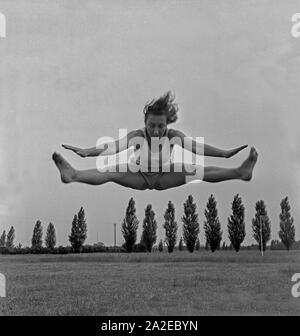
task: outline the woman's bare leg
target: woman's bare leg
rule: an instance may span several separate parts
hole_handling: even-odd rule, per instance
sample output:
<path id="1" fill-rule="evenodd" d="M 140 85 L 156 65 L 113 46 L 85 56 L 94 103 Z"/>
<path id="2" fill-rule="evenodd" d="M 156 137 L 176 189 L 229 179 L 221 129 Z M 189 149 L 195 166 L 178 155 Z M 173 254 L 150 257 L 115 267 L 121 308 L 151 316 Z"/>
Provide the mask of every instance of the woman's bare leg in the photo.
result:
<path id="1" fill-rule="evenodd" d="M 244 161 L 240 167 L 236 168 L 225 168 L 209 166 L 204 168 L 200 167 L 203 172 L 203 176 L 201 176 L 203 181 L 213 183 L 237 179 L 237 180 L 250 181 L 252 176 L 253 169 L 256 163 L 258 155 L 256 151 L 252 146 L 248 158 Z M 188 173 L 184 172 L 171 172 L 165 174 L 160 178 L 159 185 L 159 190 L 163 190 L 183 185 L 190 182 L 198 178 L 193 178 L 193 174 Z"/>
<path id="2" fill-rule="evenodd" d="M 145 182 L 142 176 L 138 173 L 133 173 L 129 171 L 125 172 L 100 172 L 96 169 L 82 170 L 82 171 L 74 169 L 60 154 L 54 153 L 52 157 L 56 165 L 60 172 L 62 182 L 67 183 L 76 182 L 88 184 L 93 185 L 100 185 L 109 182 L 114 182 L 123 186 L 139 190 L 145 190 L 146 188 Z"/>
<path id="3" fill-rule="evenodd" d="M 53 159 L 61 174 L 61 179 L 64 183 L 79 182 L 94 185 L 100 185 L 111 181 L 130 188 L 141 190 L 145 190 L 147 187 L 143 178 L 139 173 L 133 173 L 129 171 L 125 173 L 113 172 L 106 172 L 102 173 L 95 169 L 80 171 L 73 168 L 60 154 L 54 153 L 53 155 Z M 257 160 L 258 155 L 255 149 L 252 146 L 248 157 L 239 168 L 204 167 L 203 180 L 204 181 L 213 183 L 236 179 L 239 180 L 250 181 L 252 177 L 252 172 Z M 191 173 L 183 172 L 172 172 L 162 175 L 159 181 L 158 190 L 164 190 L 182 185 L 188 183 L 187 180 L 191 182 Z"/>
<path id="4" fill-rule="evenodd" d="M 214 183 L 215 182 L 220 182 L 228 180 L 232 180 L 236 179 L 246 181 L 250 181 L 252 177 L 252 172 L 257 160 L 258 155 L 254 147 L 252 147 L 249 154 L 248 158 L 244 161 L 240 167 L 236 168 L 231 168 L 209 167 L 205 167 L 204 172 L 203 181 Z"/>
<path id="5" fill-rule="evenodd" d="M 78 171 L 71 166 L 61 155 L 55 152 L 54 154 L 53 152 L 52 158 L 59 171 L 61 175 L 61 179 L 63 183 L 70 183 L 75 181 L 77 177 L 78 173 Z"/>

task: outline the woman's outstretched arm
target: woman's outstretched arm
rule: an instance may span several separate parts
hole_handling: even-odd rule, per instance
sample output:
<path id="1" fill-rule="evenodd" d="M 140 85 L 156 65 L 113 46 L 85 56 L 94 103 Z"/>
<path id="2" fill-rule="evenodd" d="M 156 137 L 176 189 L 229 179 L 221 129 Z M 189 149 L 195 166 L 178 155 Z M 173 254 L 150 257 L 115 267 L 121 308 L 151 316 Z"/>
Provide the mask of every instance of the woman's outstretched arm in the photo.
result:
<path id="1" fill-rule="evenodd" d="M 173 130 L 174 136 L 179 138 L 183 148 L 195 154 L 200 155 L 215 157 L 225 158 L 229 158 L 233 156 L 245 148 L 249 146 L 248 145 L 244 145 L 233 149 L 227 150 L 218 148 L 205 143 L 196 142 L 195 140 L 190 137 L 187 137 L 183 132 L 175 130 Z"/>
<path id="2" fill-rule="evenodd" d="M 128 149 L 129 142 L 136 136 L 138 136 L 138 131 L 134 130 L 134 131 L 129 132 L 126 136 L 117 140 L 110 142 L 103 143 L 101 146 L 99 146 L 83 149 L 76 147 L 68 145 L 62 145 L 64 148 L 72 151 L 78 155 L 82 157 L 93 157 L 101 155 L 113 155 Z"/>

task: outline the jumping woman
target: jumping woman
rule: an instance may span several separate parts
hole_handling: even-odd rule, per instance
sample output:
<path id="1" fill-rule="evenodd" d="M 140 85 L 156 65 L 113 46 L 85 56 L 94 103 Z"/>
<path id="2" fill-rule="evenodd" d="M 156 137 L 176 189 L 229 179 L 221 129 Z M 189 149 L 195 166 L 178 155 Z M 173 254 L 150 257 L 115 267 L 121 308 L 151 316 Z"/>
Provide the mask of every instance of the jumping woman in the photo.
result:
<path id="1" fill-rule="evenodd" d="M 192 163 L 192 169 L 186 169 L 187 166 L 182 163 L 174 163 L 171 158 L 174 146 L 172 139 L 180 139 L 175 143 L 180 145 L 195 155 L 201 155 L 213 157 L 230 158 L 248 146 L 246 145 L 230 150 L 224 150 L 205 144 L 201 144 L 193 140 L 189 142 L 184 142 L 187 136 L 183 132 L 168 127 L 169 124 L 174 123 L 177 119 L 178 106 L 174 101 L 174 97 L 169 91 L 161 97 L 146 104 L 144 108 L 144 128 L 129 132 L 126 137 L 114 141 L 113 146 L 102 148 L 96 147 L 84 149 L 67 145 L 61 145 L 66 149 L 71 150 L 82 158 L 106 155 L 113 155 L 126 150 L 133 145 L 134 149 L 133 154 L 125 164 L 126 168 L 116 165 L 115 171 L 102 171 L 98 169 L 82 170 L 75 170 L 59 153 L 54 153 L 52 157 L 60 173 L 62 182 L 66 183 L 77 182 L 93 185 L 100 185 L 109 182 L 113 182 L 123 186 L 138 190 L 144 190 L 148 189 L 163 190 L 180 186 L 195 180 L 202 180 L 206 182 L 220 182 L 228 180 L 235 180 L 250 181 L 252 177 L 252 172 L 257 160 L 258 154 L 253 146 L 247 158 L 238 168 L 226 168 L 211 166 L 205 167 Z M 161 149 L 153 152 L 151 146 L 153 138 L 160 141 L 165 139 L 167 144 L 171 144 L 168 149 L 163 144 Z M 163 169 L 167 164 L 170 168 L 169 172 Z M 131 168 L 140 166 L 138 172 Z M 139 140 L 136 146 L 135 139 Z M 139 143 L 142 137 L 143 143 Z"/>

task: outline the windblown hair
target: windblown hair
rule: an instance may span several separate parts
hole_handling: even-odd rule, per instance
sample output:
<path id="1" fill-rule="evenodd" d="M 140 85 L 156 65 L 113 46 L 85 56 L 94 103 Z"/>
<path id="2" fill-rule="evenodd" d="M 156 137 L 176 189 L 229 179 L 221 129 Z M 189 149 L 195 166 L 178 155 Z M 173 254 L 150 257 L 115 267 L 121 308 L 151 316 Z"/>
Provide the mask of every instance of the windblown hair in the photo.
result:
<path id="1" fill-rule="evenodd" d="M 145 105 L 143 112 L 144 112 L 144 120 L 146 124 L 147 119 L 150 114 L 157 115 L 166 115 L 167 119 L 167 124 L 174 123 L 177 119 L 178 106 L 175 102 L 174 104 L 175 97 L 176 96 L 169 91 L 158 99 L 154 99 Z"/>

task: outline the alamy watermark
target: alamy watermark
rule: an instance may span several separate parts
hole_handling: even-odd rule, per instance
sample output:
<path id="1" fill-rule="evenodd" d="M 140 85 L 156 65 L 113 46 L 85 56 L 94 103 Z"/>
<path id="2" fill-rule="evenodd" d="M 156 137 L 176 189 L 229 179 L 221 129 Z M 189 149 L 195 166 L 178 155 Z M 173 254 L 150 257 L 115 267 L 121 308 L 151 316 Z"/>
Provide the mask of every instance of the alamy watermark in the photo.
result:
<path id="1" fill-rule="evenodd" d="M 0 12 L 0 38 L 5 38 L 6 36 L 6 19 L 5 15 Z"/>
<path id="2" fill-rule="evenodd" d="M 299 298 L 300 296 L 300 273 L 296 273 L 292 276 L 291 280 L 292 282 L 296 282 L 292 287 L 291 293 L 294 298 Z"/>
<path id="3" fill-rule="evenodd" d="M 6 297 L 6 279 L 4 274 L 0 273 L 0 297 Z"/>
<path id="4" fill-rule="evenodd" d="M 295 38 L 299 38 L 300 36 L 300 13 L 295 13 L 294 15 L 293 13 L 291 20 L 293 24 L 291 30 L 291 35 Z"/>
<path id="5" fill-rule="evenodd" d="M 175 145 L 178 146 L 176 151 L 173 151 L 173 166 L 174 172 L 180 172 L 184 171 L 190 173 L 194 173 L 198 167 L 203 166 L 204 141 L 204 137 L 197 137 L 194 139 L 186 136 L 183 140 L 179 137 L 174 137 L 170 139 L 167 137 L 151 137 L 151 143 L 149 147 L 146 139 L 140 136 L 134 137 L 128 140 L 127 135 L 127 129 L 119 129 L 119 149 L 118 158 L 114 155 L 117 151 L 115 139 L 110 137 L 102 137 L 97 140 L 96 148 L 101 150 L 101 154 L 97 157 L 96 166 L 100 172 L 116 172 L 117 166 L 120 172 L 125 172 L 129 171 L 135 173 L 139 171 L 146 172 L 158 172 L 160 168 L 164 172 L 171 172 L 171 163 L 172 151 Z M 133 153 L 125 150 L 131 148 L 135 148 Z"/>

